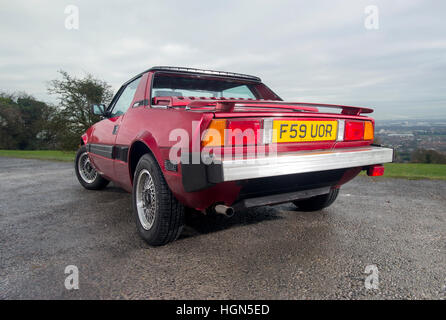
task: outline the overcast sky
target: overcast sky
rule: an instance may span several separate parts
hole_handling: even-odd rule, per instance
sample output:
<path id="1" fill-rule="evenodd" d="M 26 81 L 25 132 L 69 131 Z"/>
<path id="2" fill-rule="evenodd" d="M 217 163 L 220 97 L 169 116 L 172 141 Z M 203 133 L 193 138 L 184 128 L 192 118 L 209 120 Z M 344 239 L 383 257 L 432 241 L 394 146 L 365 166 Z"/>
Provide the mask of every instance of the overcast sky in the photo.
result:
<path id="1" fill-rule="evenodd" d="M 46 93 L 47 81 L 58 77 L 57 70 L 62 69 L 80 77 L 88 73 L 108 82 L 117 90 L 121 84 L 139 72 L 156 65 L 187 66 L 253 74 L 261 77 L 263 81 L 285 100 L 356 105 L 375 108 L 376 119 L 389 119 L 446 118 L 446 1 L 391 0 L 379 1 L 318 1 L 240 1 L 97 1 L 1 1 L 0 21 L 1 31 L 0 54 L 0 92 L 24 91 L 46 101 L 55 101 Z M 68 16 L 64 11 L 67 5 L 76 5 L 79 10 L 79 29 L 66 30 L 65 21 Z M 379 29 L 366 29 L 364 22 L 368 15 L 364 11 L 368 5 L 376 5 L 379 10 Z"/>

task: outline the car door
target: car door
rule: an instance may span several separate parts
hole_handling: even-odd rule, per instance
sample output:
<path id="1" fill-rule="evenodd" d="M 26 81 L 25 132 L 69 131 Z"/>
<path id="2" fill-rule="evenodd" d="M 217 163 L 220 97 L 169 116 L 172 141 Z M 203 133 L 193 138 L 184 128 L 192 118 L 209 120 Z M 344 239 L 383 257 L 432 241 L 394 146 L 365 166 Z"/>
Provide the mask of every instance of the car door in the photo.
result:
<path id="1" fill-rule="evenodd" d="M 123 85 L 113 99 L 107 110 L 107 118 L 95 124 L 92 131 L 87 149 L 91 160 L 95 167 L 101 174 L 114 181 L 114 151 L 116 139 L 123 116 L 130 106 L 132 102 L 141 77 L 139 77 Z"/>

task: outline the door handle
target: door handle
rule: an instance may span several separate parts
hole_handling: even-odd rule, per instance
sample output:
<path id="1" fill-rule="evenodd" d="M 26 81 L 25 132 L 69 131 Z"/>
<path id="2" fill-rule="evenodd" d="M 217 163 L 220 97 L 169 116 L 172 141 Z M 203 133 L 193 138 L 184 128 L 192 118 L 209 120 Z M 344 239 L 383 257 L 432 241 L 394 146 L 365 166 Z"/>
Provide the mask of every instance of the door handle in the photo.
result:
<path id="1" fill-rule="evenodd" d="M 116 135 L 119 127 L 119 125 L 115 125 L 112 132 L 113 135 Z"/>

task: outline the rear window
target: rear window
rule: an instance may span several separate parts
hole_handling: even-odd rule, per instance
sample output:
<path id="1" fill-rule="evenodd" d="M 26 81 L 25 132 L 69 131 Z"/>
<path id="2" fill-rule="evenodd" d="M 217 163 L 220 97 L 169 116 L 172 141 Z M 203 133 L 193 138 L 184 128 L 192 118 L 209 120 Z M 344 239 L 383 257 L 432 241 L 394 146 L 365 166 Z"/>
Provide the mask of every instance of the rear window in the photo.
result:
<path id="1" fill-rule="evenodd" d="M 187 97 L 191 96 L 195 97 L 218 98 L 234 98 L 255 99 L 260 98 L 256 92 L 255 86 L 247 82 L 232 80 L 218 79 L 200 76 L 187 76 L 160 74 L 155 74 L 152 90 L 152 97 L 171 96 L 180 96 Z"/>

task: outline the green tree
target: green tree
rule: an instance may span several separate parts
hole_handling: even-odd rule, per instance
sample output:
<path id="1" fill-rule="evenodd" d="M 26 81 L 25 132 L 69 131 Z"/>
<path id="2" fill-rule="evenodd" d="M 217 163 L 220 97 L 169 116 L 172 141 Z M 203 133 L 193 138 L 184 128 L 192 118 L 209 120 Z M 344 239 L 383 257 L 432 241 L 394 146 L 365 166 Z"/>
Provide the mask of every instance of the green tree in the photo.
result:
<path id="1" fill-rule="evenodd" d="M 17 105 L 21 115 L 24 131 L 22 137 L 25 143 L 24 149 L 46 149 L 54 146 L 55 133 L 50 130 L 50 123 L 53 115 L 57 110 L 53 107 L 48 105 L 44 102 L 36 100 L 35 98 L 29 95 L 22 93 L 17 97 Z"/>
<path id="2" fill-rule="evenodd" d="M 80 137 L 90 126 L 99 120 L 99 117 L 90 113 L 90 106 L 93 104 L 108 104 L 114 95 L 110 85 L 103 81 L 95 78 L 92 75 L 88 74 L 82 78 L 71 76 L 65 71 L 59 71 L 61 78 L 49 82 L 48 88 L 48 92 L 58 96 L 58 112 L 54 116 L 52 120 L 52 128 L 58 132 L 58 140 L 62 149 L 75 149 L 79 143 Z"/>
<path id="3" fill-rule="evenodd" d="M 0 97 L 0 148 L 7 149 L 46 149 L 54 146 L 54 134 L 49 130 L 51 118 L 55 111 L 55 108 L 48 105 L 44 102 L 40 101 L 29 95 L 24 93 L 14 94 L 6 94 L 2 93 Z"/>
<path id="4" fill-rule="evenodd" d="M 0 96 L 0 149 L 18 149 L 21 144 L 23 147 L 23 132 L 24 134 L 23 121 L 21 115 L 13 96 L 6 94 L 2 93 Z"/>

